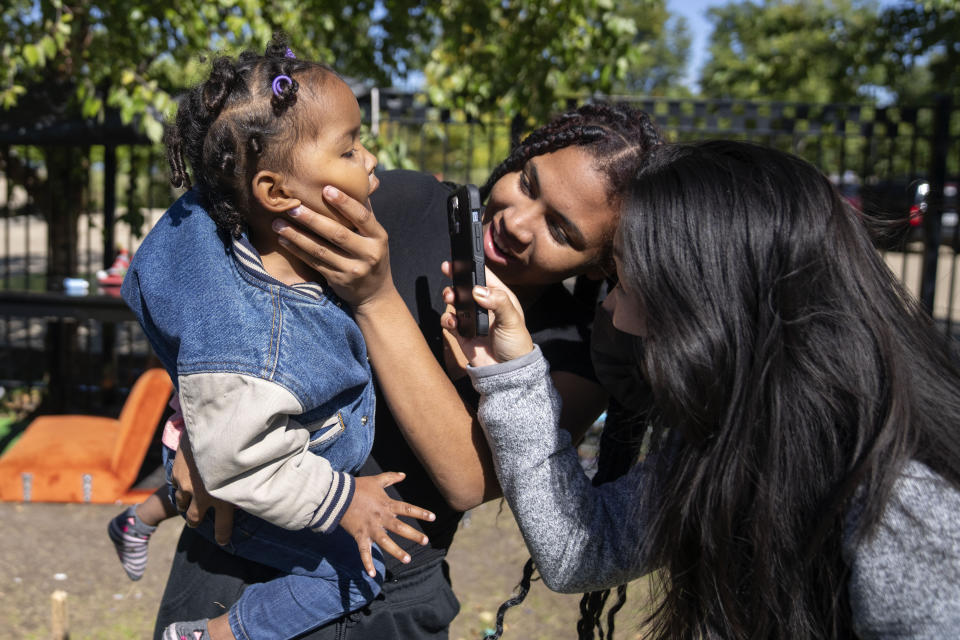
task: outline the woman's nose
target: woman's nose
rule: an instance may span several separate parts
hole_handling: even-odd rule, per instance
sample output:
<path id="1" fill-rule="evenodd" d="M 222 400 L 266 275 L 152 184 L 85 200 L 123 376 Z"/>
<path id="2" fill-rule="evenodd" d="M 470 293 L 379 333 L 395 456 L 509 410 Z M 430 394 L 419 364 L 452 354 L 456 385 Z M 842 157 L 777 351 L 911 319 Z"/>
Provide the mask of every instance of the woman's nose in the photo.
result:
<path id="1" fill-rule="evenodd" d="M 503 219 L 503 225 L 510 238 L 526 246 L 533 240 L 534 234 L 534 230 L 538 216 L 537 207 L 534 205 L 519 207 L 515 206 L 504 212 Z"/>
<path id="2" fill-rule="evenodd" d="M 611 289 L 602 301 L 602 306 L 612 317 L 615 312 L 620 294 L 620 285 L 618 283 Z"/>

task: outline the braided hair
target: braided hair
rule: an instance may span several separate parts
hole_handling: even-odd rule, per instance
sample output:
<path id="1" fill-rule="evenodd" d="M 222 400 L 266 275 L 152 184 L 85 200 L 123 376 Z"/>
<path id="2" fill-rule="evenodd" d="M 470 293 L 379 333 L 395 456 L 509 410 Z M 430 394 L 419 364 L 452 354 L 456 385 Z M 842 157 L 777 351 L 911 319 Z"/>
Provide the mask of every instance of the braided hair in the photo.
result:
<path id="1" fill-rule="evenodd" d="M 293 146 L 301 136 L 315 136 L 321 124 L 309 116 L 310 110 L 295 107 L 302 98 L 316 99 L 324 81 L 331 76 L 337 77 L 334 71 L 324 64 L 293 58 L 284 34 L 275 34 L 263 55 L 249 51 L 241 53 L 237 58 L 219 57 L 213 61 L 209 77 L 182 96 L 174 122 L 166 127 L 164 138 L 174 187 L 195 187 L 206 201 L 208 213 L 220 228 L 238 238 L 247 226 L 242 212 L 250 209 L 250 195 L 246 187 L 257 172 L 265 167 L 289 171 Z"/>
<path id="2" fill-rule="evenodd" d="M 648 114 L 623 103 L 598 102 L 584 105 L 561 115 L 529 134 L 492 173 L 481 189 L 481 196 L 485 200 L 496 182 L 506 174 L 521 170 L 525 163 L 532 158 L 572 146 L 583 148 L 594 158 L 597 169 L 608 178 L 608 194 L 612 199 L 624 192 L 631 177 L 649 151 L 662 142 L 661 136 Z"/>
<path id="3" fill-rule="evenodd" d="M 637 169 L 644 163 L 649 152 L 662 143 L 662 138 L 649 115 L 626 104 L 599 102 L 585 105 L 565 113 L 528 135 L 492 173 L 481 189 L 481 197 L 486 200 L 495 183 L 506 175 L 520 170 L 529 159 L 573 146 L 582 148 L 592 156 L 595 168 L 607 178 L 607 196 L 613 202 L 625 193 Z M 624 420 L 628 426 L 622 426 L 616 419 L 617 427 L 605 428 L 599 451 L 601 467 L 594 479 L 594 484 L 611 481 L 624 474 L 635 461 L 639 443 L 639 438 L 628 438 L 632 446 L 625 448 L 611 437 L 614 431 L 637 426 L 634 420 Z M 580 603 L 581 618 L 577 624 L 578 639 L 591 640 L 596 630 L 603 639 L 602 614 L 611 590 L 584 593 Z M 496 631 L 486 636 L 486 640 L 497 640 L 503 632 L 502 621 L 506 610 L 522 602 L 530 587 L 534 568 L 532 560 L 527 560 L 517 593 L 498 608 Z M 626 603 L 626 584 L 617 588 L 617 600 L 607 612 L 607 638 L 613 639 L 615 613 Z M 586 280 L 581 276 L 576 282 L 575 295 L 580 299 L 589 295 L 592 301 L 596 298 L 600 282 Z"/>

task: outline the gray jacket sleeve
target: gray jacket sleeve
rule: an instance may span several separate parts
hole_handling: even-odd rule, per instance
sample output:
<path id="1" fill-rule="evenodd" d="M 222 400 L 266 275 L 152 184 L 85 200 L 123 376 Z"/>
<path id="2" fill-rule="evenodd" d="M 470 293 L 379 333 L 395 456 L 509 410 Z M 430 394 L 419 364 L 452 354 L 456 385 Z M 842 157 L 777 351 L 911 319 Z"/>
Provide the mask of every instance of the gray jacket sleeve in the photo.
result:
<path id="1" fill-rule="evenodd" d="M 562 403 L 549 377 L 548 366 L 537 347 L 527 356 L 502 364 L 469 369 L 475 386 L 482 395 L 478 415 L 492 450 L 498 478 L 544 583 L 552 590 L 573 593 L 612 587 L 639 577 L 648 571 L 641 552 L 648 512 L 646 478 L 651 460 L 634 466 L 627 475 L 614 482 L 594 487 L 583 471 L 568 432 L 557 427 Z"/>
<path id="2" fill-rule="evenodd" d="M 291 392 L 278 384 L 255 377 L 236 373 L 197 373 L 179 376 L 179 395 L 185 424 L 198 471 L 209 493 L 280 527 L 296 530 L 310 527 L 319 533 L 327 533 L 336 527 L 350 503 L 355 487 L 354 477 L 334 469 L 324 457 L 309 452 L 311 431 L 291 417 L 304 411 L 302 405 Z"/>
<path id="3" fill-rule="evenodd" d="M 922 463 L 914 461 L 908 464 L 894 485 L 892 496 L 875 534 L 860 542 L 851 536 L 861 514 L 856 504 L 847 512 L 844 542 L 844 557 L 851 570 L 849 588 L 854 627 L 860 637 L 866 639 L 907 639 L 956 637 L 960 631 L 960 493 L 945 480 Z"/>

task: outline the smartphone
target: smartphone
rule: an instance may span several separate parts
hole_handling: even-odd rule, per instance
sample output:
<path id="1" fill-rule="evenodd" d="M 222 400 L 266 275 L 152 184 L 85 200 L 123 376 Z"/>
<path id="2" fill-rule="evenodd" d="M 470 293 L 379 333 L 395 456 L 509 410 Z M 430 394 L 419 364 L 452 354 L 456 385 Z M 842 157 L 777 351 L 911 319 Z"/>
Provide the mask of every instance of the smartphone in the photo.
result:
<path id="1" fill-rule="evenodd" d="M 455 293 L 455 304 L 458 332 L 465 337 L 488 334 L 488 311 L 477 305 L 472 296 L 472 288 L 477 285 L 485 287 L 485 262 L 484 257 L 480 197 L 478 187 L 469 183 L 460 187 L 448 198 L 447 205 L 449 230 L 451 242 L 451 257 L 453 288 Z"/>

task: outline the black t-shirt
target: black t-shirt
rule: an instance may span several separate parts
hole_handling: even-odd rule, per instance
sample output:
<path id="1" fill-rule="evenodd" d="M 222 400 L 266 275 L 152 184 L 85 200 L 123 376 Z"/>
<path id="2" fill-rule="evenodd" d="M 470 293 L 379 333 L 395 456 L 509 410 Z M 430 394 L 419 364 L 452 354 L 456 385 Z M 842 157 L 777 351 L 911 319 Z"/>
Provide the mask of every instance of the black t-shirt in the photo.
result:
<path id="1" fill-rule="evenodd" d="M 446 219 L 446 200 L 452 189 L 426 173 L 398 170 L 378 173 L 380 188 L 370 197 L 376 216 L 389 235 L 391 267 L 395 285 L 421 329 L 434 355 L 442 364 L 443 342 L 439 319 L 443 311 L 442 290 L 449 282 L 440 270 L 440 263 L 449 258 L 450 247 Z M 411 556 L 408 566 L 384 553 L 388 578 L 429 566 L 437 566 L 451 544 L 462 514 L 450 508 L 405 440 L 378 388 L 374 445 L 360 475 L 372 475 L 385 471 L 404 471 L 407 478 L 386 490 L 392 497 L 433 511 L 437 515 L 435 522 L 407 521 L 428 535 L 430 542 L 427 548 L 401 537 L 393 537 Z M 239 557 L 225 558 L 215 544 L 184 534 L 158 615 L 158 622 L 179 619 L 173 611 L 183 612 L 192 603 L 214 601 L 230 607 L 231 597 L 244 584 L 270 579 L 275 571 Z M 561 283 L 547 289 L 537 303 L 525 311 L 528 327 L 555 371 L 569 371 L 591 380 L 595 379 L 590 361 L 588 332 L 594 309 L 594 302 L 580 303 Z M 476 395 L 465 376 L 456 386 L 461 395 L 476 406 Z M 203 608 L 196 610 L 196 617 L 212 615 Z"/>
<path id="2" fill-rule="evenodd" d="M 447 234 L 446 201 L 452 189 L 427 174 L 410 171 L 391 171 L 380 174 L 380 187 L 371 197 L 374 213 L 389 235 L 391 267 L 396 287 L 413 315 L 438 361 L 442 363 L 442 337 L 439 319 L 444 309 L 441 293 L 448 281 L 440 271 L 440 262 L 449 259 L 450 246 Z M 445 554 L 451 543 L 462 514 L 450 508 L 408 445 L 382 398 L 378 397 L 373 450 L 360 475 L 372 475 L 385 471 L 404 471 L 407 477 L 402 482 L 387 489 L 392 497 L 432 510 L 438 518 L 431 523 L 414 520 L 411 524 L 429 536 L 430 543 L 426 548 L 404 538 L 397 538 L 398 542 L 411 556 L 411 564 L 404 565 L 390 556 L 384 557 L 389 571 L 399 572 Z M 541 347 L 553 370 L 569 371 L 590 380 L 595 379 L 590 361 L 589 328 L 594 312 L 593 301 L 581 303 L 561 283 L 548 288 L 531 308 L 524 313 L 533 338 Z M 465 376 L 455 385 L 462 396 L 476 407 L 477 396 Z"/>

